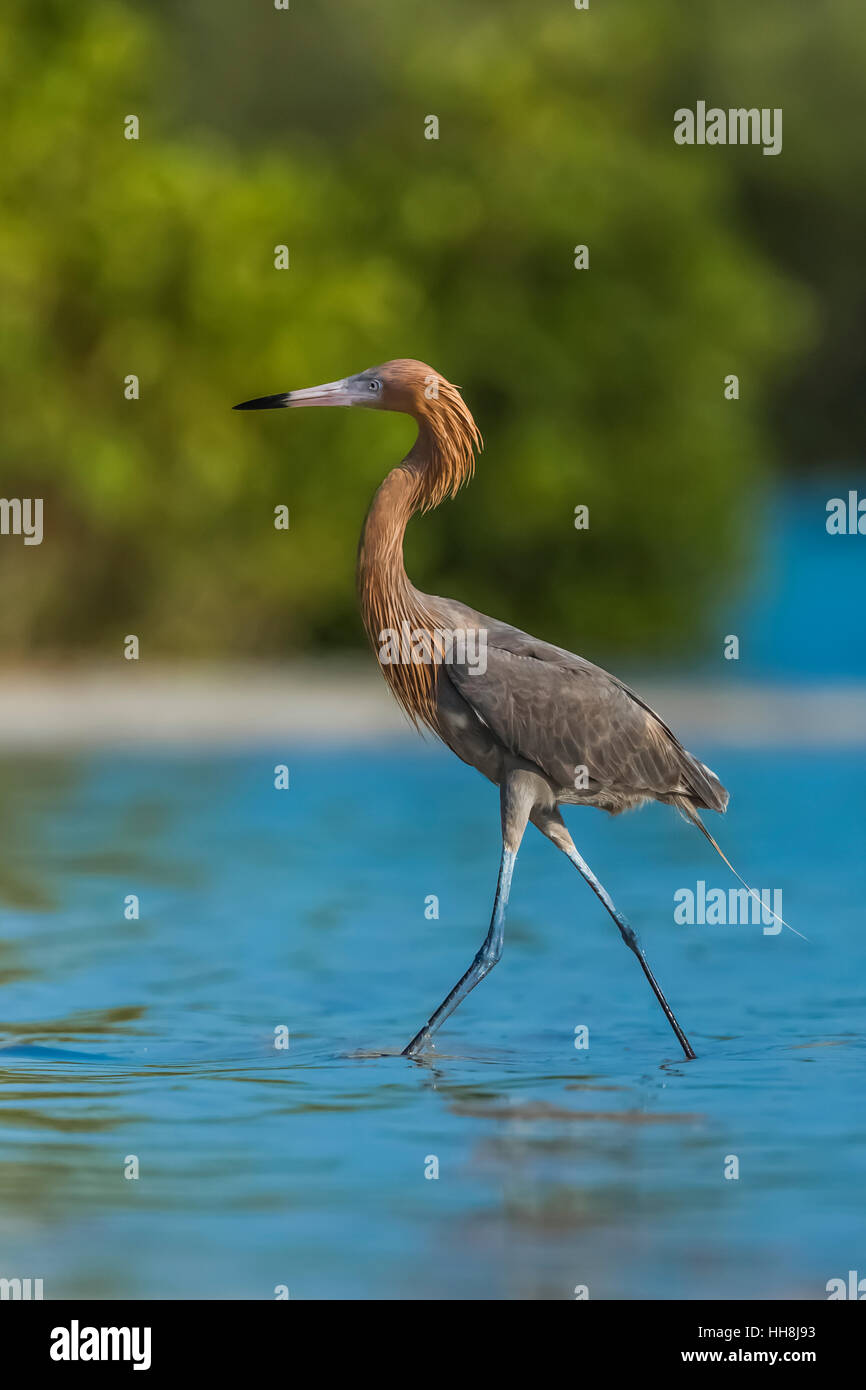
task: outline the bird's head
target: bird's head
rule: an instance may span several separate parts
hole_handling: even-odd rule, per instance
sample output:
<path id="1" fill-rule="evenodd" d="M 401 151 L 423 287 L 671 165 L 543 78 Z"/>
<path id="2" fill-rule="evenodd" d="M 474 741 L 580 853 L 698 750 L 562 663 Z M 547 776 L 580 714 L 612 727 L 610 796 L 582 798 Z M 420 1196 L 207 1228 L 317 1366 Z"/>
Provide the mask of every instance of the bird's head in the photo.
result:
<path id="1" fill-rule="evenodd" d="M 248 400 L 233 408 L 239 410 L 257 410 L 322 406 L 356 406 L 400 412 L 422 419 L 435 412 L 440 396 L 449 400 L 459 390 L 428 365 L 412 359 L 398 359 L 365 370 L 355 375 L 321 385 Z"/>
<path id="2" fill-rule="evenodd" d="M 346 378 L 317 386 L 249 400 L 234 406 L 235 410 L 261 410 L 320 406 L 357 406 L 403 413 L 415 418 L 419 427 L 419 439 L 410 457 L 423 474 L 425 486 L 422 505 L 436 506 L 445 496 L 451 496 L 472 475 L 475 453 L 482 447 L 481 436 L 458 388 L 428 365 L 413 359 L 396 359 Z"/>

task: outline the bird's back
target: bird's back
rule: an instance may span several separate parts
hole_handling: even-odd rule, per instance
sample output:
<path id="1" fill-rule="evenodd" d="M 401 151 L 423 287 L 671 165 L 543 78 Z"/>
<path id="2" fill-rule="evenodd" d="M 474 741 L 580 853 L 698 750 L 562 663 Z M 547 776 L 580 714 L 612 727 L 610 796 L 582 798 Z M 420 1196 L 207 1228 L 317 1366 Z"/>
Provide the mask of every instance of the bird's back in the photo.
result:
<path id="1" fill-rule="evenodd" d="M 444 629 L 473 636 L 471 641 L 453 642 L 450 660 L 439 669 L 438 684 L 441 735 L 458 755 L 498 782 L 497 765 L 516 757 L 538 768 L 551 784 L 557 801 L 593 805 L 615 813 L 650 799 L 724 812 L 729 795 L 714 772 L 687 751 L 657 713 L 616 677 L 581 657 L 482 614 L 454 600 L 424 597 L 424 604 Z M 459 659 L 465 648 L 472 659 Z"/>

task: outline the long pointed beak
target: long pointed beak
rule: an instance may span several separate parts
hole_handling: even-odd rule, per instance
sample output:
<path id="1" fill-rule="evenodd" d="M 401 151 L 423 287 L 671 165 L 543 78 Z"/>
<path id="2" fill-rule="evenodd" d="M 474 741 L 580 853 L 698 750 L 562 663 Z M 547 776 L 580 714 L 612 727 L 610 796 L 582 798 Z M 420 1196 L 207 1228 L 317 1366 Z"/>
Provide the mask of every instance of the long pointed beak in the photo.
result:
<path id="1" fill-rule="evenodd" d="M 350 389 L 348 379 L 285 393 L 252 399 L 234 406 L 234 410 L 262 410 L 309 406 L 350 406 L 356 402 L 358 396 Z"/>

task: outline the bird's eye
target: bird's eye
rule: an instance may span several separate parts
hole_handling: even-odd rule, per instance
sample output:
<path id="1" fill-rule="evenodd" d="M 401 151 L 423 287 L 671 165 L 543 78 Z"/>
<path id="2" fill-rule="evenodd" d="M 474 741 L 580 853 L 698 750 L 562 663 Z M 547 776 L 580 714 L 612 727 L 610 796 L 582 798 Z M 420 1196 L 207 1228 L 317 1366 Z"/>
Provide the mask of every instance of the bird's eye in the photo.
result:
<path id="1" fill-rule="evenodd" d="M 381 387 L 381 381 L 377 379 L 374 379 L 369 382 L 369 390 L 374 393 L 380 392 Z"/>

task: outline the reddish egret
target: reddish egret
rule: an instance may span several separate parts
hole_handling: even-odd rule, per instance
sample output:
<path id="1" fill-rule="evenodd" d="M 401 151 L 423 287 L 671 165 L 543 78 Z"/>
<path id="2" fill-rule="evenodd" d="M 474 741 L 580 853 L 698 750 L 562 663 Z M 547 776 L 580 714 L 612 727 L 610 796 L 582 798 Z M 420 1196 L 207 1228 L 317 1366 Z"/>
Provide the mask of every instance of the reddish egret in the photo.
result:
<path id="1" fill-rule="evenodd" d="M 407 413 L 419 430 L 413 448 L 376 491 L 362 532 L 356 573 L 363 622 L 391 690 L 416 726 L 428 726 L 455 754 L 500 787 L 502 851 L 490 929 L 471 965 L 402 1054 L 414 1058 L 431 1045 L 434 1033 L 501 957 L 506 910 L 516 855 L 530 821 L 568 857 L 606 908 L 639 963 L 688 1060 L 696 1057 L 650 968 L 639 939 L 576 848 L 558 809 L 561 804 L 591 806 L 615 814 L 653 799 L 674 806 L 697 825 L 721 854 L 698 814 L 702 807 L 724 813 L 729 795 L 714 772 L 688 752 L 661 718 L 621 681 L 590 662 L 455 601 L 420 593 L 407 578 L 403 562 L 403 537 L 409 518 L 450 498 L 472 474 L 482 438 L 458 388 L 425 364 L 403 358 L 321 386 L 249 400 L 234 408 L 247 410 L 323 406 L 358 406 Z"/>

